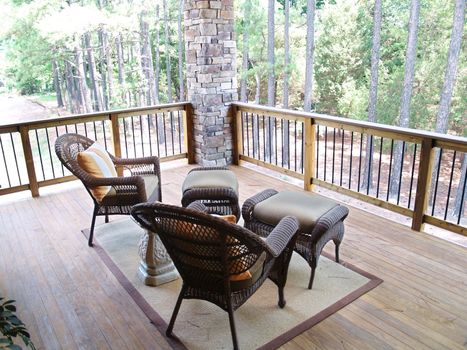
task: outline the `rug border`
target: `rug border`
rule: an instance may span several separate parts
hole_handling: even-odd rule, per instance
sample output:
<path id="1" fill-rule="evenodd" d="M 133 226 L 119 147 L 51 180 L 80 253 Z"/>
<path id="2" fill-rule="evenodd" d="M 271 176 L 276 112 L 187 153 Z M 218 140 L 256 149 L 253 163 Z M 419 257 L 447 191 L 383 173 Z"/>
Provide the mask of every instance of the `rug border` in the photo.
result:
<path id="1" fill-rule="evenodd" d="M 267 343 L 256 349 L 258 350 L 265 350 L 276 349 L 317 324 L 376 287 L 384 281 L 380 278 L 349 263 L 341 260 L 339 264 L 369 279 L 366 284 L 355 290 L 301 323 L 278 336 Z M 102 246 L 94 241 L 93 247 L 104 263 L 120 284 L 150 321 L 167 341 L 172 348 L 176 350 L 188 350 L 184 344 L 175 336 L 171 337 L 166 336 L 165 331 L 168 325 L 152 306 L 146 301 L 142 295 L 133 285 L 118 267 Z M 87 239 L 89 236 L 89 229 L 80 230 Z M 334 258 L 331 255 L 323 251 L 322 255 L 331 260 Z"/>

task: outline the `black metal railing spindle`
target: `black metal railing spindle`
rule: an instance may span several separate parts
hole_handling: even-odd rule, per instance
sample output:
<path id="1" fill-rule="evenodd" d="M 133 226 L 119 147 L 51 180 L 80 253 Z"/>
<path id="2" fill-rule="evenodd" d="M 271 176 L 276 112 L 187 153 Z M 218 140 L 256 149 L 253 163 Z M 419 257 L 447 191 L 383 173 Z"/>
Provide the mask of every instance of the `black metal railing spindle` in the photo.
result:
<path id="1" fill-rule="evenodd" d="M 390 190 L 390 186 L 392 171 L 393 152 L 394 150 L 394 141 L 395 140 L 391 139 L 390 158 L 390 160 L 388 172 L 388 181 L 387 186 L 386 201 L 389 201 Z M 405 141 L 403 144 L 403 148 L 404 150 Z M 404 155 L 404 152 L 403 153 Z M 402 174 L 402 171 L 401 172 Z"/>
<path id="2" fill-rule="evenodd" d="M 344 140 L 345 132 L 342 128 L 341 131 L 342 134 L 341 139 L 341 152 L 340 169 L 340 186 L 342 186 L 343 182 L 343 169 L 344 145 Z"/>
<path id="3" fill-rule="evenodd" d="M 361 133 L 360 139 L 359 156 L 359 166 L 358 177 L 357 192 L 360 192 L 361 178 L 361 171 L 362 159 L 363 141 L 363 133 Z"/>
<path id="4" fill-rule="evenodd" d="M 0 149 L 1 149 L 4 162 L 5 169 L 8 183 L 8 186 L 11 187 L 11 182 L 8 167 L 6 159 L 5 152 L 2 139 L 2 135 L 0 133 Z"/>
<path id="5" fill-rule="evenodd" d="M 43 177 L 43 181 L 44 180 L 46 179 L 45 174 L 43 161 L 41 149 L 39 140 L 38 133 L 37 129 L 35 129 L 35 134 L 37 145 L 39 156 L 40 164 Z"/>
<path id="6" fill-rule="evenodd" d="M 442 158 L 443 149 L 440 149 L 439 153 L 439 157 L 437 167 L 437 171 L 435 183 L 433 198 L 432 204 L 432 208 L 431 215 L 434 216 L 435 206 L 436 208 L 436 203 L 438 188 L 440 171 Z"/>
<path id="7" fill-rule="evenodd" d="M 47 143 L 48 147 L 48 150 L 50 162 L 52 174 L 53 178 L 55 178 L 55 173 L 53 160 L 51 148 L 49 136 L 48 132 L 48 128 L 45 128 L 46 138 Z"/>
<path id="8" fill-rule="evenodd" d="M 410 208 L 412 195 L 412 191 L 413 187 L 415 170 L 416 163 L 417 145 L 418 144 L 414 144 L 414 148 L 413 159 L 412 163 L 411 176 L 409 192 L 408 200 L 408 204 L 407 208 Z"/>
<path id="9" fill-rule="evenodd" d="M 446 204 L 444 216 L 444 220 L 446 221 L 449 205 L 449 201 L 451 192 L 453 177 L 455 168 L 456 152 L 455 150 L 453 153 L 453 158 L 452 162 L 450 178 L 449 182 L 447 195 L 446 198 Z"/>
<path id="10" fill-rule="evenodd" d="M 379 198 L 379 193 L 381 174 L 381 167 L 382 163 L 383 149 L 384 139 L 382 136 L 380 139 L 379 162 L 378 163 L 378 170 L 377 183 L 376 198 Z"/>
<path id="11" fill-rule="evenodd" d="M 354 133 L 352 130 L 351 134 L 350 149 L 349 172 L 349 180 L 348 189 L 351 189 L 352 175 L 353 156 L 353 145 L 354 137 Z"/>
<path id="12" fill-rule="evenodd" d="M 398 185 L 397 201 L 397 205 L 399 205 L 400 201 L 401 190 L 402 182 L 403 178 L 402 177 L 404 164 L 405 148 L 406 145 L 405 140 L 402 145 L 402 153 L 400 169 Z"/>

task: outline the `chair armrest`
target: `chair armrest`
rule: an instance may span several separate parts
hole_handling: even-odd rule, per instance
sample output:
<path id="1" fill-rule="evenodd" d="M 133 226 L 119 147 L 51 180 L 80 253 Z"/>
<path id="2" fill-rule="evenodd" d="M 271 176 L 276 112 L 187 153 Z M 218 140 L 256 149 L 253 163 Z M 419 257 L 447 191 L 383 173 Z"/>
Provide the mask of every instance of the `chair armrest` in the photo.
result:
<path id="1" fill-rule="evenodd" d="M 187 209 L 189 209 L 205 213 L 208 213 L 208 209 L 203 203 L 199 201 L 197 201 L 190 203 L 187 207 Z"/>
<path id="2" fill-rule="evenodd" d="M 151 174 L 156 174 L 160 178 L 160 159 L 156 156 L 149 156 L 151 157 L 129 158 L 123 158 L 113 157 L 112 160 L 116 166 L 122 166 L 130 170 L 132 175 Z"/>
<path id="3" fill-rule="evenodd" d="M 299 223 L 297 218 L 293 216 L 287 216 L 282 218 L 278 225 L 274 229 L 268 236 L 265 241 L 266 245 L 268 246 L 271 253 L 274 257 L 278 257 L 286 247 L 291 239 L 297 232 L 299 227 Z"/>
<path id="4" fill-rule="evenodd" d="M 316 223 L 314 228 L 312 234 L 313 235 L 317 234 L 319 236 L 323 234 L 331 228 L 340 221 L 343 221 L 348 215 L 349 211 L 347 207 L 342 205 L 338 205 L 330 210 L 319 218 L 319 219 Z"/>
<path id="5" fill-rule="evenodd" d="M 117 193 L 121 192 L 132 193 L 137 193 L 140 198 L 140 201 L 145 202 L 147 198 L 144 181 L 141 176 L 117 177 L 106 177 L 100 178 L 89 175 L 88 176 L 85 182 L 87 187 L 93 188 L 99 186 L 113 186 Z M 136 191 L 130 189 L 135 186 Z"/>
<path id="6" fill-rule="evenodd" d="M 246 223 L 252 220 L 252 216 L 254 208 L 257 204 L 269 198 L 278 193 L 279 192 L 273 189 L 267 189 L 247 199 L 244 203 L 242 207 L 242 216 Z"/>

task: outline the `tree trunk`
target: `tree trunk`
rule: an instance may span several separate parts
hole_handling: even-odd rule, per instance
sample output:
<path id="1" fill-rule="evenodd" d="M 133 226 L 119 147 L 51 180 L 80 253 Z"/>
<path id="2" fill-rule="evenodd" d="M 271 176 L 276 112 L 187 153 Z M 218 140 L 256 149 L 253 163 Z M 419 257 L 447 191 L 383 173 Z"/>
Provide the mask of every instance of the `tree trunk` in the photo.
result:
<path id="1" fill-rule="evenodd" d="M 405 60 L 405 69 L 403 87 L 401 98 L 399 127 L 408 127 L 410 118 L 410 106 L 414 73 L 417 45 L 417 39 L 420 8 L 420 0 L 412 0 L 411 5 L 411 9 L 409 23 L 409 29 L 407 46 Z M 402 142 L 398 140 L 395 144 L 393 170 L 391 175 L 390 190 L 391 196 L 397 195 L 399 185 L 399 181 L 401 170 L 401 163 L 403 155 Z"/>
<path id="2" fill-rule="evenodd" d="M 103 108 L 108 111 L 109 107 L 108 86 L 108 81 L 107 74 L 108 72 L 106 68 L 107 62 L 107 50 L 106 37 L 107 35 L 102 27 L 98 30 L 99 50 L 99 71 L 102 81 Z"/>
<path id="3" fill-rule="evenodd" d="M 140 61 L 141 65 L 142 75 L 144 78 L 142 82 L 143 84 L 143 90 L 145 91 L 146 103 L 147 105 L 151 105 L 153 102 L 152 93 L 153 95 L 154 73 L 152 67 L 152 58 L 150 42 L 149 35 L 149 27 L 148 23 L 144 21 L 145 14 L 144 10 L 140 15 L 140 26 L 141 48 L 141 57 Z"/>
<path id="4" fill-rule="evenodd" d="M 95 60 L 93 50 L 91 43 L 91 32 L 85 32 L 84 37 L 87 53 L 91 85 L 94 97 L 95 97 L 95 104 L 98 111 L 103 111 L 103 105 L 102 98 L 99 87 Z"/>
<path id="5" fill-rule="evenodd" d="M 382 18 L 382 0 L 375 0 L 373 22 L 373 34 L 371 58 L 371 76 L 369 93 L 368 114 L 368 121 L 372 122 L 376 122 L 377 118 L 376 109 L 377 102 L 378 80 L 379 50 L 380 51 L 381 26 Z M 363 176 L 362 187 L 365 190 L 368 186 L 372 189 L 373 181 L 372 162 L 371 162 L 373 150 L 371 146 L 370 135 L 367 136 L 366 151 Z"/>
<path id="6" fill-rule="evenodd" d="M 60 84 L 60 73 L 58 64 L 55 58 L 52 60 L 53 74 L 53 82 L 56 93 L 57 105 L 59 107 L 63 107 L 64 105 Z"/>
<path id="7" fill-rule="evenodd" d="M 244 24 L 243 33 L 243 39 L 242 62 L 242 71 L 240 83 L 240 100 L 243 102 L 248 102 L 247 87 L 247 77 L 249 57 L 249 37 L 250 23 L 251 1 L 245 1 L 244 3 L 243 20 Z"/>
<path id="8" fill-rule="evenodd" d="M 306 15 L 307 21 L 306 48 L 306 67 L 305 76 L 304 109 L 307 112 L 311 111 L 312 102 L 313 80 L 314 49 L 314 25 L 315 13 L 316 7 L 315 0 L 307 0 L 307 11 Z"/>
<path id="9" fill-rule="evenodd" d="M 81 103 L 81 106 L 84 111 L 88 113 L 92 112 L 91 100 L 88 86 L 85 77 L 85 73 L 83 64 L 82 51 L 76 46 L 74 50 L 75 54 L 76 74 Z"/>
<path id="10" fill-rule="evenodd" d="M 461 47 L 465 15 L 465 0 L 456 0 L 453 21 L 453 25 L 448 53 L 447 63 L 445 73 L 445 77 L 441 93 L 439 106 L 436 123 L 435 131 L 443 134 L 447 132 L 448 123 L 451 101 L 456 80 L 457 71 Z M 434 165 L 431 183 L 431 193 L 430 202 L 433 203 L 434 187 L 436 179 L 436 175 L 438 172 L 438 168 L 440 153 L 439 149 L 435 148 Z"/>
<path id="11" fill-rule="evenodd" d="M 109 43 L 109 37 L 108 33 L 104 32 L 104 42 L 105 48 L 104 48 L 106 64 L 107 72 L 107 94 L 108 102 L 107 109 L 110 109 L 112 107 L 113 91 L 113 74 L 112 51 L 112 47 Z"/>
<path id="12" fill-rule="evenodd" d="M 289 98 L 289 67 L 290 63 L 289 36 L 289 24 L 290 0 L 284 0 L 284 71 L 283 94 L 283 108 L 288 108 Z M 282 149 L 282 159 L 283 165 L 287 165 L 289 162 L 289 121 L 284 119 L 282 122 L 283 146 Z"/>
<path id="13" fill-rule="evenodd" d="M 154 91 L 155 104 L 159 104 L 159 95 L 160 73 L 160 49 L 159 51 L 160 43 L 160 22 L 159 5 L 156 5 L 156 23 L 155 28 L 156 32 L 155 39 L 156 40 L 155 47 L 155 56 L 156 54 L 155 61 L 155 93 Z"/>
<path id="14" fill-rule="evenodd" d="M 167 0 L 163 0 L 163 13 L 164 17 L 165 37 L 165 46 L 166 62 L 167 84 L 167 93 L 168 101 L 169 103 L 173 102 L 172 93 L 171 70 L 170 58 L 169 45 L 169 37 L 168 20 L 168 16 L 167 11 L 168 13 L 167 4 Z"/>
<path id="15" fill-rule="evenodd" d="M 275 62 L 274 51 L 275 37 L 274 33 L 275 27 L 275 0 L 268 0 L 268 31 L 267 46 L 268 68 L 268 106 L 275 106 L 275 79 L 274 68 Z"/>
<path id="16" fill-rule="evenodd" d="M 122 92 L 121 99 L 122 99 L 122 103 L 126 103 L 126 107 L 130 106 L 129 96 L 129 92 L 127 91 L 125 82 L 126 82 L 125 76 L 124 59 L 123 47 L 122 40 L 122 36 L 120 32 L 116 37 L 115 42 L 117 53 L 118 78 L 119 85 Z"/>
<path id="17" fill-rule="evenodd" d="M 256 88 L 255 95 L 255 103 L 258 104 L 260 103 L 261 85 L 260 77 L 258 73 L 256 71 L 255 73 Z"/>
<path id="18" fill-rule="evenodd" d="M 65 84 L 68 97 L 68 104 L 67 109 L 73 113 L 78 113 L 79 111 L 76 104 L 77 100 L 75 93 L 74 88 L 73 76 L 72 67 L 69 61 L 65 59 L 64 63 L 65 71 L 65 80 L 66 84 Z"/>
<path id="19" fill-rule="evenodd" d="M 182 14 L 184 5 L 184 1 L 183 0 L 179 0 L 178 21 L 178 58 L 179 68 L 178 66 L 179 74 L 179 101 L 184 101 L 185 99 L 185 89 L 183 69 L 183 48 L 182 25 Z"/>

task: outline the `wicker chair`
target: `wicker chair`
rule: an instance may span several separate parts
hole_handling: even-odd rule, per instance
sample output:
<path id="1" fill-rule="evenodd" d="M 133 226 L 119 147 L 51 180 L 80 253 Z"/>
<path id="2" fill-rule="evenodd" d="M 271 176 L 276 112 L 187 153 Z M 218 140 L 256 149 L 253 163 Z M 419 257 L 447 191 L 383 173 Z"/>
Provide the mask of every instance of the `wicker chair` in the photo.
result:
<path id="1" fill-rule="evenodd" d="M 109 215 L 129 215 L 133 205 L 144 202 L 151 201 L 162 201 L 160 167 L 158 157 L 153 156 L 149 157 L 129 159 L 122 159 L 109 155 L 115 166 L 130 170 L 130 176 L 127 176 L 102 178 L 94 177 L 81 168 L 77 160 L 78 153 L 84 151 L 96 142 L 82 135 L 69 133 L 58 137 L 55 143 L 55 151 L 57 156 L 66 168 L 81 181 L 93 200 L 94 207 L 88 243 L 92 247 L 94 229 L 96 216 L 105 216 L 105 221 L 107 224 Z M 90 190 L 99 186 L 112 186 L 108 194 L 100 200 L 96 199 Z"/>
<path id="2" fill-rule="evenodd" d="M 287 271 L 295 241 L 298 224 L 296 218 L 290 216 L 283 219 L 265 240 L 247 229 L 207 214 L 208 208 L 199 202 L 194 202 L 188 209 L 160 203 L 145 203 L 134 206 L 131 214 L 143 228 L 157 232 L 166 248 L 182 278 L 183 284 L 166 333 L 170 337 L 181 303 L 183 299 L 202 299 L 215 304 L 228 313 L 234 349 L 238 349 L 238 344 L 234 320 L 234 311 L 247 301 L 268 277 L 278 286 L 279 298 L 278 304 L 281 308 L 285 306 L 283 291 L 287 276 Z M 203 209 L 204 213 L 191 208 Z"/>

